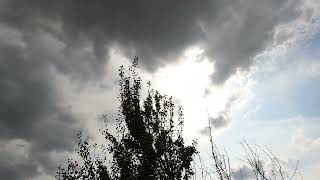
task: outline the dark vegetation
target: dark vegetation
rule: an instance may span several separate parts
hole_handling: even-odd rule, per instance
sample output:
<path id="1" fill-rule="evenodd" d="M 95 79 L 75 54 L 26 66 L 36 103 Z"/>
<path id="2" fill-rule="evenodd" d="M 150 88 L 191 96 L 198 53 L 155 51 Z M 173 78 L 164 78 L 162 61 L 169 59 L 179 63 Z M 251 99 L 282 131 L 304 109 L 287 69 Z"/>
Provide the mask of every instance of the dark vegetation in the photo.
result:
<path id="1" fill-rule="evenodd" d="M 196 148 L 196 141 L 190 146 L 186 146 L 182 137 L 183 125 L 183 112 L 181 107 L 178 108 L 178 118 L 174 120 L 175 116 L 174 105 L 172 98 L 162 95 L 158 92 L 153 90 L 149 90 L 146 98 L 142 103 L 140 100 L 141 80 L 135 69 L 137 65 L 137 57 L 133 63 L 129 70 L 130 76 L 127 76 L 122 66 L 119 70 L 120 82 L 119 80 L 120 90 L 119 100 L 121 104 L 119 108 L 119 116 L 116 120 L 117 124 L 117 130 L 115 136 L 109 131 L 106 123 L 106 129 L 102 131 L 106 141 L 108 142 L 104 152 L 109 154 L 113 157 L 111 162 L 107 162 L 107 155 L 103 158 L 92 157 L 92 151 L 97 145 L 89 145 L 88 140 L 83 138 L 79 133 L 79 140 L 77 152 L 80 156 L 83 162 L 68 160 L 68 164 L 66 168 L 59 167 L 56 178 L 59 179 L 77 179 L 122 180 L 144 180 L 161 179 L 165 180 L 184 179 L 188 179 L 193 175 L 193 171 L 191 167 L 192 157 L 197 153 Z"/>
<path id="2" fill-rule="evenodd" d="M 245 154 L 242 160 L 250 170 L 250 173 L 240 171 L 240 176 L 234 176 L 235 170 L 231 165 L 228 154 L 219 152 L 214 142 L 209 123 L 209 140 L 211 147 L 211 152 L 212 164 L 208 166 L 203 164 L 199 155 L 196 149 L 196 141 L 193 141 L 192 145 L 186 146 L 182 134 L 184 121 L 182 107 L 176 107 L 171 97 L 161 95 L 158 91 L 151 89 L 149 82 L 146 98 L 141 102 L 141 78 L 135 70 L 139 59 L 135 58 L 128 72 L 121 66 L 119 70 L 119 78 L 120 93 L 119 95 L 120 105 L 118 109 L 118 117 L 115 121 L 117 125 L 115 133 L 112 133 L 108 128 L 109 119 L 104 114 L 105 127 L 101 132 L 106 141 L 106 145 L 102 145 L 99 149 L 97 144 L 90 144 L 88 138 L 84 137 L 82 133 L 78 133 L 78 146 L 76 150 L 79 156 L 79 160 L 68 159 L 67 165 L 61 166 L 57 169 L 56 179 L 63 180 L 160 180 L 201 179 L 216 179 L 220 180 L 243 179 L 269 180 L 276 179 L 284 180 L 287 179 L 291 180 L 297 175 L 301 175 L 297 168 L 298 162 L 294 171 L 291 175 L 283 168 L 281 162 L 267 147 L 263 148 L 257 145 L 253 147 L 244 141 L 242 144 Z M 261 159 L 261 153 L 266 155 L 271 163 L 271 167 L 266 168 L 264 163 Z M 96 155 L 96 151 L 100 152 L 99 156 Z M 194 174 L 198 169 L 199 175 Z M 192 166 L 194 161 L 195 166 Z"/>

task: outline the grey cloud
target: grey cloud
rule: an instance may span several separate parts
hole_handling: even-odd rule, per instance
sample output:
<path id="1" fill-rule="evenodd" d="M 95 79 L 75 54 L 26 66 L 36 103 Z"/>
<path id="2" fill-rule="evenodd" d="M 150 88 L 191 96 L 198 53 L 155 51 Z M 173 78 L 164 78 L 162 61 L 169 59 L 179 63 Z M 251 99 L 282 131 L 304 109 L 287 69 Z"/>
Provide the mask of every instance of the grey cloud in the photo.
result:
<path id="1" fill-rule="evenodd" d="M 73 150 L 74 144 L 74 136 L 76 127 L 76 123 L 71 113 L 66 109 L 60 105 L 61 100 L 57 92 L 57 88 L 51 76 L 50 63 L 44 58 L 49 58 L 50 53 L 43 51 L 39 51 L 39 55 L 45 57 L 42 59 L 37 59 L 34 51 L 36 47 L 30 45 L 32 41 L 23 40 L 19 37 L 19 33 L 14 33 L 5 40 L 0 35 L 0 49 L 1 53 L 0 62 L 0 136 L 1 144 L 5 144 L 17 139 L 22 139 L 30 144 L 30 148 L 26 150 L 29 158 L 25 158 L 17 159 L 15 163 L 9 162 L 5 163 L 1 163 L 0 172 L 0 176 L 9 179 L 24 179 L 36 175 L 38 168 L 49 167 L 44 170 L 48 173 L 53 173 L 55 169 L 49 160 L 44 161 L 39 155 L 47 156 L 51 151 L 61 152 Z M 12 152 L 10 151 L 0 153 L 2 157 Z"/>
<path id="2" fill-rule="evenodd" d="M 32 177 L 33 177 L 38 174 L 37 173 L 36 168 L 37 170 L 37 165 L 31 160 L 27 160 L 29 161 L 24 161 L 20 162 L 17 164 L 13 164 L 13 165 L 8 163 L 6 164 L 0 164 L 0 173 L 1 177 L 4 177 L 8 180 L 17 180 L 24 179 Z"/>
<path id="3" fill-rule="evenodd" d="M 110 0 L 106 1 L 94 0 L 89 2 L 82 0 L 57 1 L 39 0 L 24 1 L 20 0 L 3 1 L 1 11 L 1 20 L 17 28 L 27 31 L 33 31 L 40 28 L 53 34 L 62 41 L 66 43 L 67 47 L 73 49 L 84 41 L 90 41 L 94 49 L 95 57 L 85 62 L 91 64 L 98 71 L 101 64 L 105 64 L 108 47 L 116 46 L 130 57 L 137 55 L 141 57 L 142 65 L 150 70 L 154 70 L 158 67 L 170 61 L 174 61 L 186 47 L 198 44 L 205 48 L 205 52 L 215 64 L 216 70 L 212 78 L 214 82 L 221 83 L 238 69 L 246 69 L 250 67 L 254 57 L 268 47 L 272 43 L 274 30 L 278 25 L 287 23 L 299 17 L 302 13 L 300 7 L 302 2 L 298 0 L 291 1 L 285 0 L 265 1 L 247 0 L 243 1 L 193 0 L 184 2 L 167 0 L 163 1 L 151 0 L 128 1 L 120 0 Z M 55 27 L 49 24 L 56 24 Z"/>
<path id="4" fill-rule="evenodd" d="M 228 118 L 226 115 L 219 114 L 217 117 L 211 117 L 208 119 L 209 123 L 210 123 L 211 129 L 211 130 L 215 131 L 214 130 L 223 128 L 228 126 L 230 122 L 229 116 Z M 200 134 L 207 135 L 208 135 L 209 132 L 210 134 L 210 127 L 208 126 L 204 127 L 204 128 L 200 130 Z"/>
<path id="5" fill-rule="evenodd" d="M 239 168 L 238 168 L 235 170 L 234 171 L 232 175 L 232 177 L 234 180 L 238 180 L 253 179 L 255 178 L 255 176 L 252 170 L 252 168 L 251 170 L 248 166 L 244 165 L 242 166 Z"/>
<path id="6" fill-rule="evenodd" d="M 114 0 L 93 0 L 89 1 L 81 0 L 58 0 L 54 1 L 44 0 L 1 0 L 0 5 L 0 105 L 0 137 L 2 141 L 10 141 L 14 139 L 22 139 L 28 142 L 31 147 L 28 151 L 32 159 L 22 161 L 15 167 L 0 167 L 0 172 L 3 176 L 14 168 L 18 179 L 27 173 L 36 171 L 18 171 L 29 161 L 33 170 L 37 167 L 44 167 L 46 172 L 52 172 L 53 166 L 49 159 L 45 159 L 46 155 L 52 151 L 67 151 L 73 148 L 73 131 L 76 127 L 74 118 L 68 109 L 60 107 L 61 98 L 57 93 L 57 84 L 53 81 L 50 73 L 52 68 L 83 84 L 96 81 L 102 74 L 108 58 L 108 49 L 113 46 L 122 50 L 124 54 L 131 58 L 136 55 L 140 57 L 142 66 L 150 71 L 155 70 L 162 65 L 175 60 L 185 48 L 195 45 L 201 45 L 209 57 L 216 65 L 216 71 L 212 77 L 215 82 L 221 83 L 239 68 L 246 69 L 252 64 L 252 58 L 266 48 L 272 41 L 273 31 L 277 25 L 289 22 L 300 15 L 299 6 L 300 1 L 278 0 L 270 1 L 196 0 L 182 1 L 162 0 L 140 0 L 136 1 Z M 213 122 L 218 129 L 228 124 L 228 113 L 223 112 Z"/>
<path id="7" fill-rule="evenodd" d="M 96 56 L 102 61 L 97 63 L 102 64 L 105 49 L 105 45 L 115 44 L 124 50 L 124 52 L 131 56 L 133 54 L 142 57 L 143 65 L 149 69 L 155 69 L 161 62 L 156 60 L 167 60 L 175 57 L 185 48 L 201 40 L 202 36 L 202 31 L 198 24 L 202 21 L 208 22 L 209 18 L 213 17 L 216 12 L 216 2 L 209 0 L 203 0 L 199 1 L 193 0 L 182 3 L 178 1 L 169 1 L 144 0 L 134 1 L 112 0 L 106 1 L 94 0 L 89 2 L 83 0 L 59 1 L 41 1 L 33 0 L 28 2 L 24 1 L 15 0 L 5 3 L 2 13 L 3 20 L 13 26 L 23 29 L 28 29 L 31 25 L 31 30 L 42 27 L 48 20 L 60 22 L 63 33 L 58 34 L 59 38 L 70 46 L 77 44 L 84 39 L 88 39 L 93 43 Z M 13 9 L 15 13 L 12 15 Z"/>
<path id="8" fill-rule="evenodd" d="M 0 173 L 1 177 L 4 177 L 9 180 L 16 180 L 33 177 L 37 174 L 37 164 L 33 160 L 28 158 L 26 155 L 26 151 L 29 147 L 28 146 L 29 144 L 21 140 L 14 140 L 6 142 L 1 141 L 0 144 Z M 20 170 L 17 172 L 15 171 Z"/>
<path id="9" fill-rule="evenodd" d="M 211 126 L 211 130 L 215 130 L 224 128 L 228 126 L 231 121 L 230 116 L 230 112 L 232 105 L 239 97 L 239 96 L 240 95 L 236 94 L 230 97 L 225 105 L 224 109 L 220 112 L 218 113 L 216 117 L 209 117 L 208 120 L 209 125 Z M 201 129 L 199 133 L 204 135 L 208 135 L 209 132 L 210 134 L 210 127 L 208 126 L 207 126 L 202 129 Z"/>
<path id="10" fill-rule="evenodd" d="M 226 116 L 222 115 L 217 116 L 219 117 L 213 118 L 209 118 L 209 120 L 213 127 L 217 129 L 220 128 L 224 127 L 228 125 L 230 120 Z"/>
<path id="11" fill-rule="evenodd" d="M 208 127 L 206 127 L 202 129 L 199 131 L 200 134 L 205 135 L 209 135 L 210 131 L 210 128 Z"/>
<path id="12" fill-rule="evenodd" d="M 207 50 L 210 56 L 216 58 L 216 73 L 213 74 L 213 78 L 214 82 L 223 82 L 238 69 L 248 69 L 252 64 L 255 56 L 263 51 L 273 43 L 273 34 L 278 25 L 287 23 L 299 17 L 302 13 L 300 9 L 301 1 L 289 1 L 285 0 L 273 1 L 266 1 L 246 0 L 244 1 L 236 1 L 225 8 L 225 11 L 220 12 L 217 17 L 217 23 L 215 23 L 212 31 L 208 30 L 208 35 L 210 35 Z"/>
<path id="13" fill-rule="evenodd" d="M 103 71 L 104 63 L 100 62 L 102 60 L 96 56 L 94 49 L 92 49 L 92 44 L 87 42 L 83 42 L 78 44 L 69 46 L 58 38 L 52 34 L 47 32 L 41 31 L 35 31 L 37 32 L 24 33 L 23 40 L 27 42 L 28 50 L 24 52 L 28 55 L 27 59 L 31 59 L 34 61 L 43 61 L 56 68 L 60 72 L 69 76 L 74 79 L 79 80 L 83 83 L 86 82 L 98 80 L 100 78 L 99 76 Z"/>

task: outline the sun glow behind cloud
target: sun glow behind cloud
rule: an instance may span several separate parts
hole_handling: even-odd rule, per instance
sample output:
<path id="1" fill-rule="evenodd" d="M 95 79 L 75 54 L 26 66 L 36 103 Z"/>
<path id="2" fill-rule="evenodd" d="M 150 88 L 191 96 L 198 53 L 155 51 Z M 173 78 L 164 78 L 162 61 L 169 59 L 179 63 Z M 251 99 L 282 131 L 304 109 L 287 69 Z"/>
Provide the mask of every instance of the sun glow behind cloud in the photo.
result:
<path id="1" fill-rule="evenodd" d="M 177 63 L 166 65 L 153 74 L 144 73 L 145 76 L 152 81 L 152 87 L 167 95 L 172 96 L 177 103 L 179 105 L 183 106 L 185 115 L 185 132 L 188 137 L 193 138 L 198 138 L 204 135 L 201 131 L 208 126 L 208 122 L 210 118 L 216 118 L 221 114 L 226 118 L 224 127 L 219 127 L 219 129 L 228 127 L 231 122 L 232 111 L 237 105 L 241 105 L 240 101 L 243 103 L 245 99 L 244 96 L 247 95 L 252 84 L 248 78 L 249 72 L 242 72 L 240 71 L 223 84 L 217 85 L 212 84 L 211 77 L 214 73 L 214 64 L 207 59 L 203 52 L 203 50 L 197 47 L 193 47 L 186 50 L 184 54 Z M 202 143 L 208 144 L 207 140 Z"/>
<path id="2" fill-rule="evenodd" d="M 183 106 L 185 115 L 185 133 L 190 134 L 196 133 L 196 130 L 199 129 L 207 124 L 207 116 L 205 104 L 204 99 L 204 95 L 208 86 L 210 85 L 210 76 L 213 72 L 213 64 L 206 60 L 201 49 L 197 48 L 189 48 L 177 63 L 168 65 L 160 69 L 156 73 L 152 75 L 154 84 L 154 88 L 165 94 L 172 96 L 177 103 L 179 105 Z"/>

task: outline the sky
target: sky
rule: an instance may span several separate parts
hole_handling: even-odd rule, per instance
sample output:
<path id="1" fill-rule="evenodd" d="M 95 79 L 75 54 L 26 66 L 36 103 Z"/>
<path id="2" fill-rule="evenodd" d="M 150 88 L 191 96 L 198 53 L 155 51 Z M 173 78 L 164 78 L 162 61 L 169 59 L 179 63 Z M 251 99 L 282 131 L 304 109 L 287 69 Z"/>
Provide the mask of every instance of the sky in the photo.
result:
<path id="1" fill-rule="evenodd" d="M 305 180 L 320 177 L 320 111 L 318 110 L 320 99 L 320 2 L 316 0 L 188 0 L 183 2 L 176 0 L 138 0 L 134 1 L 114 0 L 54 0 L 0 0 L 0 176 L 10 180 L 21 180 L 54 179 L 56 167 L 74 155 L 77 131 L 83 130 L 97 142 L 103 142 L 98 129 L 103 126 L 99 116 L 106 112 L 111 120 L 117 116 L 118 72 L 119 65 L 129 66 L 135 56 L 140 57 L 138 70 L 144 82 L 151 81 L 152 87 L 165 94 L 172 95 L 176 103 L 184 107 L 185 117 L 185 135 L 187 142 L 197 138 L 200 152 L 204 158 L 209 154 L 208 121 L 212 123 L 214 140 L 221 149 L 226 149 L 233 159 L 241 158 L 243 153 L 240 143 L 244 139 L 251 144 L 267 145 L 290 169 L 299 160 L 299 168 Z M 245 166 L 234 167 L 236 172 L 241 168 L 245 171 Z"/>

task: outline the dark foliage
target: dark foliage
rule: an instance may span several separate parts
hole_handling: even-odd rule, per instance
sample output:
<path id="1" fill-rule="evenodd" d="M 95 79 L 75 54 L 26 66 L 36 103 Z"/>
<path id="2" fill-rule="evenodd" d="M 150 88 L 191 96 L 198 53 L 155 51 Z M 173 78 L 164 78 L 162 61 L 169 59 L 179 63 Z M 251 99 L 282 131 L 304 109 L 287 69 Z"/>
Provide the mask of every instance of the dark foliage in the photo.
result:
<path id="1" fill-rule="evenodd" d="M 129 75 L 126 75 L 125 69 L 122 66 L 119 70 L 120 82 L 119 80 L 120 90 L 119 101 L 120 99 L 119 116 L 116 120 L 117 124 L 117 130 L 114 136 L 108 129 L 106 120 L 106 128 L 102 131 L 107 143 L 106 149 L 102 148 L 102 152 L 106 153 L 104 158 L 100 158 L 92 156 L 92 151 L 97 148 L 96 144 L 90 145 L 87 139 L 84 139 L 80 133 L 77 151 L 80 157 L 81 161 L 76 161 L 69 159 L 66 166 L 59 166 L 56 178 L 66 180 L 90 179 L 99 180 L 151 180 L 155 179 L 168 180 L 188 179 L 193 175 L 193 171 L 191 167 L 192 157 L 197 153 L 195 140 L 191 146 L 186 146 L 182 134 L 184 121 L 182 108 L 178 107 L 178 115 L 176 119 L 172 97 L 165 96 L 154 90 L 150 90 L 150 83 L 148 83 L 149 89 L 145 100 L 141 102 L 141 79 L 135 69 L 139 59 L 135 58 L 133 64 L 129 69 Z M 107 163 L 108 155 L 112 160 Z"/>

